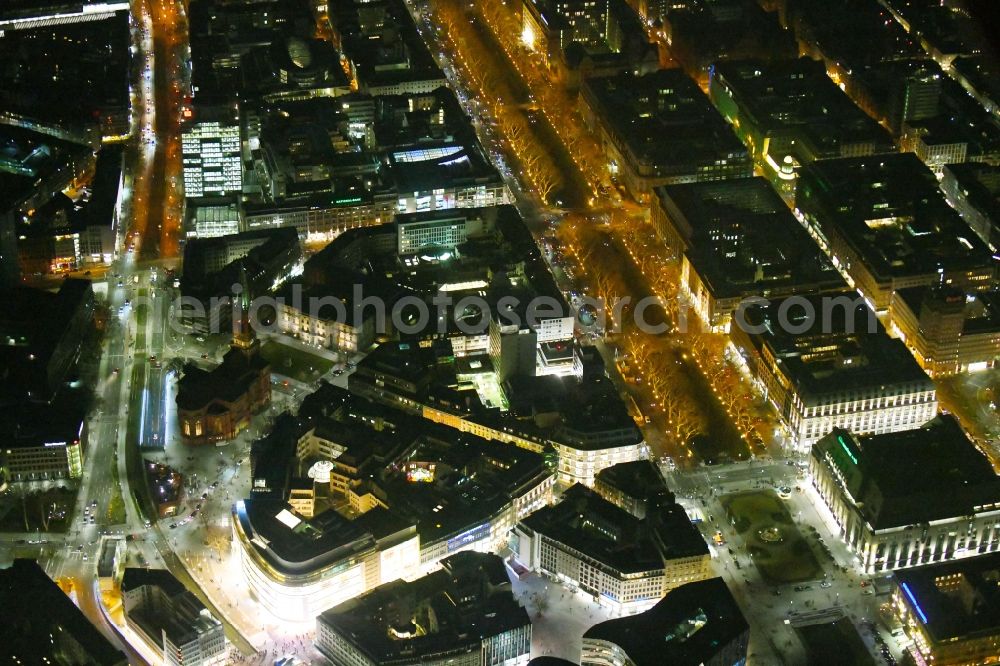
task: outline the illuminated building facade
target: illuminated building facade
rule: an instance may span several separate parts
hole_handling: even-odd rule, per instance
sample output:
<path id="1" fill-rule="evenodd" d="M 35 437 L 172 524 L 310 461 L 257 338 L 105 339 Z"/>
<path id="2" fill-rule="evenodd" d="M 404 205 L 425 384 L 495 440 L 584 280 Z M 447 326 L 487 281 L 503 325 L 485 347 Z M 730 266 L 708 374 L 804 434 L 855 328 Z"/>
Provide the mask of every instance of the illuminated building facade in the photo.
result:
<path id="1" fill-rule="evenodd" d="M 814 486 L 840 528 L 841 536 L 860 561 L 863 571 L 870 573 L 907 568 L 994 553 L 1000 548 L 1000 482 L 988 460 L 967 437 L 952 415 L 941 415 L 917 429 L 880 435 L 859 436 L 838 428 L 813 445 L 809 463 Z"/>
<path id="2" fill-rule="evenodd" d="M 663 186 L 655 190 L 651 217 L 657 233 L 667 246 L 669 254 L 681 257 L 681 277 L 679 285 L 701 319 L 715 331 L 728 332 L 733 312 L 749 297 L 780 298 L 798 294 L 843 290 L 847 285 L 817 244 L 788 211 L 787 207 L 764 178 L 754 177 L 720 181 Z"/>
<path id="3" fill-rule="evenodd" d="M 153 569 L 126 568 L 121 580 L 122 605 L 126 623 L 156 654 L 161 655 L 165 666 L 219 666 L 228 662 L 228 646 L 223 625 L 208 609 L 167 570 Z"/>
<path id="4" fill-rule="evenodd" d="M 988 665 L 1000 663 L 1000 599 L 997 582 L 1000 577 L 1000 555 L 990 554 L 967 560 L 926 566 L 895 572 L 892 607 L 910 641 L 909 652 L 918 663 L 952 666 Z"/>
<path id="5" fill-rule="evenodd" d="M 216 120 L 192 122 L 181 134 L 184 189 L 186 198 L 193 199 L 208 197 L 225 197 L 231 195 L 239 195 L 242 191 L 242 172 L 240 128 L 237 123 L 224 123 Z"/>
<path id="6" fill-rule="evenodd" d="M 608 607 L 616 614 L 634 614 L 651 608 L 670 590 L 689 582 L 703 580 L 710 575 L 710 557 L 707 545 L 682 508 L 671 501 L 651 508 L 642 520 L 614 505 L 583 485 L 575 484 L 564 493 L 559 504 L 541 509 L 521 521 L 513 530 L 512 546 L 519 561 L 530 569 L 542 572 L 594 596 L 597 602 Z"/>
<path id="7" fill-rule="evenodd" d="M 358 196 L 332 197 L 326 196 L 297 198 L 275 203 L 245 204 L 243 208 L 243 225 L 248 231 L 278 227 L 294 227 L 301 237 L 310 242 L 324 241 L 329 242 L 342 233 L 352 229 L 390 222 L 397 207 L 397 195 L 393 192 L 380 192 L 368 197 Z"/>
<path id="8" fill-rule="evenodd" d="M 893 295 L 889 312 L 893 329 L 911 351 L 917 361 L 929 375 L 936 376 L 984 370 L 994 366 L 1000 350 L 1000 304 L 992 292 L 978 292 L 966 293 L 957 289 L 929 287 L 914 287 L 896 291 Z"/>
<path id="9" fill-rule="evenodd" d="M 544 455 L 463 434 L 400 410 L 388 408 L 326 383 L 304 400 L 297 417 L 280 417 L 269 435 L 253 445 L 251 452 L 251 498 L 237 507 L 233 524 L 242 548 L 244 572 L 260 603 L 285 618 L 310 616 L 388 581 L 433 569 L 441 559 L 462 551 L 493 552 L 504 545 L 517 521 L 551 502 L 555 479 Z M 345 502 L 357 516 L 350 521 L 336 511 Z"/>
<path id="10" fill-rule="evenodd" d="M 485 218 L 458 214 L 453 217 L 440 215 L 428 216 L 415 215 L 397 216 L 395 223 L 398 242 L 397 251 L 400 256 L 415 254 L 425 250 L 429 252 L 451 250 L 463 243 L 471 236 L 483 235 L 486 231 Z"/>
<path id="11" fill-rule="evenodd" d="M 608 620 L 593 626 L 584 633 L 581 666 L 660 666 L 666 664 L 697 664 L 701 666 L 731 666 L 746 663 L 749 644 L 749 625 L 722 578 L 712 578 L 685 584 L 672 590 L 653 607 L 640 614 Z M 662 637 L 657 641 L 650 637 Z"/>
<path id="12" fill-rule="evenodd" d="M 34 6 L 15 6 L 0 10 L 0 30 L 9 30 L 26 29 L 92 21 L 110 18 L 117 12 L 127 12 L 130 4 L 123 0 L 98 1 L 86 0 L 76 3 L 54 0 L 50 3 L 39 3 Z"/>
<path id="13" fill-rule="evenodd" d="M 310 621 L 325 610 L 398 578 L 410 578 L 418 573 L 420 560 L 419 538 L 415 527 L 379 508 L 373 509 L 353 521 L 343 518 L 335 511 L 329 510 L 307 520 L 294 514 L 284 501 L 269 499 L 246 499 L 236 503 L 231 516 L 234 536 L 239 549 L 243 573 L 254 597 L 266 610 L 281 619 L 297 622 Z"/>
<path id="14" fill-rule="evenodd" d="M 357 666 L 526 666 L 531 648 L 531 625 L 527 611 L 515 600 L 503 560 L 492 554 L 460 553 L 443 559 L 441 569 L 410 582 L 397 582 L 379 587 L 361 597 L 327 610 L 317 618 L 316 648 L 333 663 Z"/>
<path id="15" fill-rule="evenodd" d="M 766 305 L 750 305 L 740 310 L 741 324 L 731 328 L 732 344 L 745 362 L 757 385 L 774 405 L 788 430 L 794 446 L 803 451 L 834 428 L 846 428 L 858 433 L 877 434 L 915 429 L 937 414 L 937 398 L 934 384 L 909 353 L 902 341 L 888 336 L 875 315 L 855 292 L 823 296 L 798 296 L 770 302 Z"/>
<path id="16" fill-rule="evenodd" d="M 949 204 L 959 213 L 962 218 L 992 250 L 1000 246 L 1000 177 L 1000 166 L 980 163 L 948 164 L 943 169 L 943 175 L 940 185 Z"/>
<path id="17" fill-rule="evenodd" d="M 39 445 L 25 444 L 6 441 L 3 458 L 4 466 L 7 476 L 14 481 L 25 481 L 67 478 L 78 478 L 82 475 L 83 465 L 83 446 L 78 438 L 67 441 L 43 442 Z"/>
<path id="18" fill-rule="evenodd" d="M 612 443 L 590 447 L 554 440 L 552 444 L 558 456 L 558 476 L 561 483 L 579 483 L 589 486 L 593 485 L 596 475 L 602 470 L 618 464 L 644 460 L 649 458 L 649 447 L 640 437 L 639 441 Z"/>

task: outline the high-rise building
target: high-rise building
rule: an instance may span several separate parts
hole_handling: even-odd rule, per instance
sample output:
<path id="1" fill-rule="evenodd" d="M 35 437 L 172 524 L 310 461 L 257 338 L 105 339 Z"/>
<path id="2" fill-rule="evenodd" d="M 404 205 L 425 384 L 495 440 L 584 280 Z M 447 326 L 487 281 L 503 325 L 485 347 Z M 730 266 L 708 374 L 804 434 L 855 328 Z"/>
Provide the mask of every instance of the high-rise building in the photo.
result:
<path id="1" fill-rule="evenodd" d="M 240 155 L 240 129 L 238 124 L 215 120 L 207 120 L 193 123 L 182 133 L 182 151 L 185 194 L 187 198 L 222 197 L 241 193 L 242 188 L 242 167 Z"/>

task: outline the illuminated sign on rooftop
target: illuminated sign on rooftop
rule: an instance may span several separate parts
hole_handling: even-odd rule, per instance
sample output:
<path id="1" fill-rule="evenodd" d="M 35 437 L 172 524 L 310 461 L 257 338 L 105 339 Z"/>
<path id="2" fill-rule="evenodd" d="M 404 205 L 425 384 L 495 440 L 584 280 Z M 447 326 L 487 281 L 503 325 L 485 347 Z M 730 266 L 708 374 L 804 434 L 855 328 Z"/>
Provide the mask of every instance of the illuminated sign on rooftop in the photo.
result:
<path id="1" fill-rule="evenodd" d="M 850 449 L 842 436 L 838 434 L 837 438 L 839 442 L 848 456 L 855 465 L 858 465 L 858 461 L 856 457 Z"/>
<path id="2" fill-rule="evenodd" d="M 915 597 L 909 587 L 907 583 L 902 583 L 901 588 L 909 600 L 912 606 L 918 614 L 923 624 L 928 624 L 928 620 L 925 614 L 922 610 Z"/>

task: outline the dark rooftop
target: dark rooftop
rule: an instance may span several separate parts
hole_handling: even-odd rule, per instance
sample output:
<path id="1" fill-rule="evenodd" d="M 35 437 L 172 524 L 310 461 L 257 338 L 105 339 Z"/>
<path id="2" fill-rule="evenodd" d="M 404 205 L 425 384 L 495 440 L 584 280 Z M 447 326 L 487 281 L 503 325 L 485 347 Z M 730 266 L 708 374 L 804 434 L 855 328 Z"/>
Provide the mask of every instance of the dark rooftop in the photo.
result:
<path id="1" fill-rule="evenodd" d="M 888 132 L 856 106 L 827 76 L 823 63 L 807 58 L 800 59 L 766 63 L 755 60 L 723 62 L 714 66 L 713 85 L 720 84 L 736 101 L 742 117 L 765 132 L 793 131 L 800 144 L 804 144 L 800 153 L 794 145 L 787 146 L 801 163 L 816 158 L 840 157 L 842 148 L 853 144 L 872 143 L 876 153 L 895 152 L 896 148 Z M 777 162 L 784 158 L 783 154 L 771 155 Z"/>
<path id="2" fill-rule="evenodd" d="M 866 0 L 839 0 L 835 4 L 825 0 L 799 0 L 790 6 L 786 18 L 787 24 L 794 28 L 797 36 L 801 39 L 815 45 L 829 61 L 836 62 L 849 70 L 874 62 L 882 62 L 924 55 L 916 39 L 907 33 L 893 18 L 889 10 L 877 3 Z"/>
<path id="3" fill-rule="evenodd" d="M 934 286 L 919 286 L 896 290 L 893 298 L 902 300 L 913 313 L 919 317 L 924 303 L 929 303 L 932 307 L 949 308 L 954 307 L 963 311 L 965 318 L 962 329 L 962 335 L 973 335 L 1000 332 L 1000 293 L 994 291 L 968 293 L 962 290 L 951 288 L 940 289 Z"/>
<path id="4" fill-rule="evenodd" d="M 812 452 L 814 458 L 831 462 L 845 478 L 847 491 L 858 506 L 860 513 L 875 530 L 975 515 L 983 507 L 1000 502 L 1000 480 L 989 461 L 969 439 L 952 415 L 940 415 L 917 429 L 880 435 L 858 436 L 842 429 L 835 429 L 814 445 Z"/>
<path id="5" fill-rule="evenodd" d="M 950 173 L 964 193 L 967 200 L 970 204 L 989 218 L 994 229 L 1000 228 L 1000 166 L 973 162 L 967 162 L 958 164 L 948 164 L 944 168 L 946 178 Z M 994 231 L 990 235 L 995 237 L 998 232 Z"/>
<path id="6" fill-rule="evenodd" d="M 402 0 L 380 0 L 373 2 L 354 1 L 333 3 L 330 7 L 331 22 L 342 39 L 342 48 L 357 70 L 357 74 L 362 90 L 411 82 L 440 80 L 443 85 L 446 79 L 420 35 L 410 14 Z"/>
<path id="7" fill-rule="evenodd" d="M 621 463 L 605 468 L 596 474 L 595 480 L 619 491 L 630 497 L 642 500 L 657 498 L 664 499 L 673 502 L 673 496 L 667 488 L 662 475 L 654 463 L 650 460 L 641 460 L 631 462 Z"/>
<path id="8" fill-rule="evenodd" d="M 148 585 L 162 591 L 164 603 L 141 603 L 125 611 L 129 620 L 137 625 L 151 640 L 159 642 L 164 634 L 175 645 L 184 645 L 195 639 L 199 634 L 222 627 L 220 621 L 212 616 L 194 593 L 188 590 L 167 570 L 140 569 L 126 568 L 123 577 L 122 592 Z M 126 587 L 126 579 L 130 580 Z"/>
<path id="9" fill-rule="evenodd" d="M 581 484 L 575 484 L 566 491 L 558 504 L 543 508 L 523 519 L 522 523 L 530 529 L 562 543 L 624 574 L 664 568 L 664 560 L 707 555 L 709 551 L 702 536 L 690 521 L 683 508 L 672 502 L 648 510 L 645 519 L 639 519 L 604 499 L 594 491 Z"/>
<path id="10" fill-rule="evenodd" d="M 683 585 L 671 591 L 650 610 L 636 615 L 609 620 L 596 625 L 584 633 L 584 638 L 607 641 L 620 647 L 635 666 L 698 666 L 704 663 L 711 663 L 718 653 L 735 644 L 743 644 L 732 663 L 740 663 L 746 656 L 749 625 L 721 577 Z"/>
<path id="11" fill-rule="evenodd" d="M 530 625 L 529 616 L 513 597 L 504 564 L 498 555 L 462 552 L 441 560 L 442 569 L 411 582 L 392 582 L 322 613 L 317 620 L 332 629 L 375 663 L 415 662 L 422 655 L 439 657 L 446 655 L 480 651 L 482 639 Z M 418 627 L 424 630 L 413 637 L 408 634 Z"/>
<path id="12" fill-rule="evenodd" d="M 375 548 L 377 540 L 412 529 L 411 524 L 393 513 L 379 507 L 374 508 L 354 520 L 346 519 L 333 510 L 328 510 L 310 519 L 302 518 L 292 513 L 290 506 L 280 499 L 266 498 L 254 498 L 238 501 L 233 510 L 241 528 L 256 548 L 256 552 L 272 567 L 286 575 L 304 575 L 344 558 L 358 557 Z"/>
<path id="13" fill-rule="evenodd" d="M 768 347 L 778 366 L 788 375 L 805 404 L 811 405 L 831 394 L 864 387 L 909 384 L 926 386 L 925 390 L 933 390 L 933 384 L 914 359 L 901 340 L 889 337 L 875 315 L 854 291 L 826 296 L 795 296 L 796 301 L 782 316 L 778 314 L 786 300 L 773 300 L 766 306 L 751 304 L 743 311 L 749 336 L 755 346 Z M 811 306 L 813 317 L 808 320 L 806 302 Z M 810 323 L 806 330 L 791 332 L 806 323 Z"/>
<path id="14" fill-rule="evenodd" d="M 125 656 L 91 623 L 65 593 L 48 576 L 36 561 L 16 558 L 10 568 L 0 570 L 0 624 L 4 629 L 3 654 L 14 663 L 41 664 L 46 662 L 58 664 L 93 664 L 98 666 L 123 665 L 127 663 Z"/>
<path id="15" fill-rule="evenodd" d="M 0 401 L 27 400 L 49 400 L 59 387 L 50 385 L 49 372 L 56 372 L 56 379 L 63 380 L 69 368 L 69 362 L 61 352 L 70 352 L 86 336 L 93 313 L 93 291 L 90 279 L 66 278 L 55 293 L 22 285 L 0 293 L 0 376 L 4 380 L 0 388 Z"/>
<path id="16" fill-rule="evenodd" d="M 219 365 L 206 371 L 191 363 L 185 365 L 177 386 L 176 404 L 180 409 L 193 411 L 208 407 L 219 400 L 235 404 L 258 381 L 262 374 L 270 372 L 270 366 L 266 359 L 259 354 L 250 354 L 234 347 L 228 351 Z"/>
<path id="17" fill-rule="evenodd" d="M 583 98 L 596 102 L 600 114 L 618 140 L 626 144 L 634 159 L 649 168 L 653 177 L 694 175 L 701 166 L 716 165 L 720 160 L 738 164 L 749 161 L 749 153 L 694 81 L 680 69 L 666 69 L 642 76 L 624 75 L 586 80 L 581 91 Z"/>
<path id="18" fill-rule="evenodd" d="M 949 562 L 895 571 L 894 576 L 902 591 L 906 602 L 915 610 L 926 631 L 935 642 L 991 637 L 1000 632 L 1000 554 L 993 553 Z M 939 584 L 946 579 L 948 584 Z"/>
<path id="19" fill-rule="evenodd" d="M 603 375 L 595 375 L 581 379 L 548 375 L 531 377 L 514 376 L 508 380 L 506 392 L 509 397 L 511 413 L 517 416 L 527 418 L 550 412 L 557 412 L 560 418 L 555 430 L 557 434 L 556 438 L 580 448 L 606 448 L 611 445 L 602 435 L 618 431 L 617 442 L 630 444 L 642 441 L 642 433 L 636 426 L 610 379 Z"/>
<path id="20" fill-rule="evenodd" d="M 154 569 L 131 567 L 126 567 L 122 576 L 121 587 L 122 592 L 127 592 L 145 586 L 149 586 L 161 589 L 169 598 L 182 594 L 186 589 L 182 583 L 169 571 L 165 569 Z"/>
<path id="21" fill-rule="evenodd" d="M 130 38 L 128 11 L 119 11 L 111 18 L 6 31 L 0 35 L 0 61 L 5 65 L 0 71 L 0 107 L 20 115 L 76 131 L 97 127 L 102 114 L 115 113 L 127 130 L 127 112 L 130 104 L 129 95 Z M 5 0 L 0 11 L 0 21 L 8 14 L 10 0 Z M 83 3 L 62 3 L 79 10 Z M 54 6 L 54 2 L 33 4 Z"/>
<path id="22" fill-rule="evenodd" d="M 807 217 L 813 216 L 824 234 L 829 237 L 834 231 L 843 237 L 854 252 L 861 256 L 868 270 L 881 279 L 932 273 L 940 267 L 946 271 L 975 269 L 992 266 L 991 252 L 953 209 L 946 203 L 933 173 L 912 152 L 864 157 L 821 160 L 802 167 L 797 185 L 796 204 Z"/>
<path id="23" fill-rule="evenodd" d="M 689 248 L 686 253 L 689 261 L 717 299 L 754 294 L 758 295 L 839 289 L 847 286 L 829 260 L 764 178 L 755 177 L 732 180 L 671 185 L 658 188 L 659 197 L 675 226 L 682 218 Z"/>

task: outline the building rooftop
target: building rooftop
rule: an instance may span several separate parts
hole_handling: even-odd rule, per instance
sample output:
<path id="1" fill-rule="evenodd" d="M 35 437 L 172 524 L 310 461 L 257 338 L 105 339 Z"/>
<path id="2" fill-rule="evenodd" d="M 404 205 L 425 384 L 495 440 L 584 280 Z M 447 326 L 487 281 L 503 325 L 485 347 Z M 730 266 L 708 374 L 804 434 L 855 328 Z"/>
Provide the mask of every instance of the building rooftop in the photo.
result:
<path id="1" fill-rule="evenodd" d="M 338 90 L 342 95 L 350 91 L 350 82 L 340 64 L 340 53 L 326 40 L 305 37 L 276 32 L 269 44 L 254 46 L 240 57 L 239 62 L 241 93 L 246 96 L 275 100 L 285 96 L 298 97 L 311 90 Z"/>
<path id="2" fill-rule="evenodd" d="M 453 141 L 468 142 L 478 142 L 473 125 L 450 88 L 442 86 L 429 92 L 380 95 L 372 98 L 372 122 L 375 141 L 380 148 L 387 151 L 402 151 L 421 148 L 424 143 Z"/>
<path id="3" fill-rule="evenodd" d="M 835 62 L 850 71 L 869 63 L 890 61 L 910 57 L 925 57 L 917 40 L 909 35 L 893 18 L 889 10 L 878 4 L 864 0 L 843 0 L 837 3 L 830 3 L 825 0 L 799 0 L 786 18 L 787 24 L 794 27 L 797 35 L 803 40 L 816 45 L 828 61 Z"/>
<path id="4" fill-rule="evenodd" d="M 946 177 L 949 173 L 953 177 L 964 192 L 968 202 L 990 219 L 994 227 L 1000 227 L 1000 165 L 992 165 L 974 162 L 968 162 L 959 164 L 949 164 L 944 167 Z"/>
<path id="5" fill-rule="evenodd" d="M 617 140 L 627 146 L 631 158 L 653 177 L 666 177 L 698 174 L 699 167 L 729 162 L 736 164 L 749 161 L 749 153 L 694 81 L 680 69 L 666 69 L 638 77 L 628 74 L 609 77 L 586 79 L 580 93 L 601 117 Z"/>
<path id="6" fill-rule="evenodd" d="M 1000 506 L 1000 480 L 989 461 L 967 437 L 953 415 L 940 415 L 920 428 L 882 435 L 858 436 L 842 429 L 835 429 L 813 446 L 812 456 L 836 467 L 845 479 L 845 487 L 861 514 L 874 529 L 884 529 L 973 515 L 989 507 Z"/>
<path id="7" fill-rule="evenodd" d="M 604 499 L 594 491 L 581 484 L 575 484 L 566 491 L 558 504 L 542 508 L 522 520 L 522 524 L 534 531 L 565 544 L 595 560 L 624 574 L 634 573 L 663 568 L 665 560 L 707 555 L 709 551 L 706 543 L 681 506 L 671 501 L 649 508 L 644 519 L 640 519 Z"/>
<path id="8" fill-rule="evenodd" d="M 536 418 L 547 413 L 553 413 L 559 416 L 555 429 L 558 434 L 555 438 L 576 445 L 581 448 L 590 448 L 590 441 L 594 448 L 606 448 L 609 444 L 599 436 L 603 433 L 623 431 L 620 439 L 635 443 L 641 442 L 643 437 L 610 380 L 604 375 L 591 376 L 584 379 L 548 375 L 532 377 L 513 376 L 506 382 L 511 413 L 520 418 Z"/>
<path id="9" fill-rule="evenodd" d="M 951 112 L 925 119 L 906 121 L 904 131 L 911 136 L 920 136 L 919 141 L 929 147 L 964 143 L 966 152 L 966 157 L 972 164 L 984 159 L 993 160 L 1000 154 L 1000 128 L 995 124 L 987 122 L 975 122 L 959 112 Z"/>
<path id="10" fill-rule="evenodd" d="M 97 565 L 97 575 L 100 577 L 112 577 L 118 556 L 117 548 L 123 543 L 120 539 L 114 538 L 108 538 L 102 542 Z"/>
<path id="11" fill-rule="evenodd" d="M 415 24 L 402 0 L 378 0 L 371 2 L 353 1 L 333 3 L 329 8 L 332 25 L 340 37 L 343 51 L 353 65 L 362 90 L 411 83 L 440 81 L 443 86 L 447 80 L 417 30 Z"/>
<path id="12" fill-rule="evenodd" d="M 275 557 L 283 566 L 306 570 L 341 556 L 330 552 L 368 547 L 362 527 L 381 539 L 380 530 L 389 534 L 414 525 L 423 544 L 448 538 L 450 550 L 463 546 L 463 534 L 480 526 L 517 495 L 551 474 L 543 455 L 469 434 L 375 403 L 326 383 L 303 401 L 298 417 L 280 416 L 275 431 L 252 446 L 253 483 L 266 478 L 268 492 L 255 493 L 238 515 L 255 532 L 262 533 L 269 544 L 267 557 Z M 309 431 L 345 449 L 333 462 L 360 469 L 355 476 L 389 508 L 370 511 L 351 522 L 329 510 L 292 527 L 277 516 L 286 508 L 281 494 L 289 478 L 302 477 L 315 459 L 307 456 L 300 461 L 294 452 L 297 441 Z M 287 472 L 274 468 L 282 464 Z"/>
<path id="13" fill-rule="evenodd" d="M 356 129 L 344 102 L 332 97 L 281 100 L 260 111 L 259 122 L 248 125 L 246 130 L 251 152 L 265 199 L 269 202 L 326 200 L 330 204 L 340 203 L 352 205 L 371 201 L 375 194 L 390 187 L 385 181 L 378 155 L 366 141 L 363 130 Z"/>
<path id="14" fill-rule="evenodd" d="M 447 538 L 449 552 L 463 546 L 469 533 L 480 529 L 503 507 L 510 503 L 512 496 L 520 495 L 528 488 L 541 482 L 551 473 L 542 454 L 460 432 L 446 426 L 413 420 L 399 436 L 409 438 L 418 433 L 401 458 L 385 466 L 373 482 L 377 495 L 386 498 L 391 510 L 417 523 L 422 545 Z"/>
<path id="15" fill-rule="evenodd" d="M 326 611 L 319 616 L 318 622 L 329 627 L 374 663 L 409 663 L 421 660 L 420 656 L 439 658 L 445 655 L 479 652 L 484 638 L 531 625 L 529 616 L 514 598 L 504 564 L 497 555 L 463 552 L 442 559 L 442 569 L 411 582 L 400 581 L 387 584 Z"/>
<path id="16" fill-rule="evenodd" d="M 59 586 L 51 580 L 39 564 L 33 560 L 15 559 L 13 565 L 6 569 L 0 569 L 0 623 L 4 628 L 3 653 L 14 663 L 36 664 L 49 663 L 94 664 L 98 666 L 124 666 L 127 662 L 124 654 L 93 625 Z"/>
<path id="17" fill-rule="evenodd" d="M 18 397 L 12 397 L 10 402 L 0 409 L 0 435 L 3 439 L 5 448 L 36 448 L 49 444 L 62 443 L 68 445 L 74 444 L 80 440 L 86 420 L 87 407 L 92 398 L 92 393 L 85 387 L 70 387 L 64 386 L 48 402 L 40 401 L 21 402 Z"/>
<path id="18" fill-rule="evenodd" d="M 995 553 L 943 563 L 895 571 L 894 577 L 914 615 L 934 641 L 939 643 L 997 635 L 1000 630 L 1000 555 Z"/>
<path id="19" fill-rule="evenodd" d="M 756 177 L 716 182 L 704 182 L 665 186 L 657 189 L 659 199 L 674 224 L 685 227 L 688 260 L 716 299 L 754 294 L 787 293 L 845 288 L 846 284 L 829 260 L 764 178 Z"/>
<path id="20" fill-rule="evenodd" d="M 191 363 L 185 365 L 177 386 L 176 403 L 179 409 L 194 411 L 203 408 L 225 410 L 218 402 L 235 403 L 250 390 L 251 386 L 257 382 L 262 374 L 270 372 L 270 366 L 267 360 L 258 353 L 251 354 L 234 347 L 226 353 L 221 363 L 210 370 L 205 370 Z"/>
<path id="21" fill-rule="evenodd" d="M 911 152 L 888 155 L 822 160 L 802 167 L 797 185 L 796 204 L 808 215 L 814 215 L 821 230 L 828 237 L 835 230 L 862 259 L 867 267 L 878 279 L 931 274 L 942 268 L 946 271 L 974 270 L 992 265 L 991 252 L 953 209 L 945 201 L 933 173 Z"/>
<path id="22" fill-rule="evenodd" d="M 412 523 L 379 506 L 351 521 L 333 510 L 327 510 L 310 519 L 298 516 L 284 500 L 269 498 L 252 498 L 238 501 L 232 511 L 247 539 L 253 544 L 255 553 L 267 562 L 268 566 L 286 576 L 307 575 L 342 560 L 361 556 L 376 549 L 377 541 L 398 534 L 405 534 L 413 530 Z"/>
<path id="23" fill-rule="evenodd" d="M 60 173 L 71 173 L 73 165 L 84 162 L 93 152 L 89 147 L 40 132 L 8 124 L 0 124 L 0 178 L 4 187 L 0 189 L 0 210 L 6 211 L 29 199 L 35 194 L 39 182 L 53 177 Z M 39 197 L 35 203 L 42 204 L 52 197 L 53 193 L 48 192 Z"/>
<path id="24" fill-rule="evenodd" d="M 797 141 L 785 146 L 801 164 L 817 158 L 839 157 L 847 146 L 872 143 L 875 153 L 895 152 L 896 148 L 888 132 L 855 105 L 828 77 L 823 63 L 808 57 L 785 61 L 763 62 L 756 59 L 716 63 L 713 69 L 713 85 L 719 84 L 731 95 L 746 119 L 766 133 L 793 133 Z M 779 162 L 785 155 L 772 155 Z"/>
<path id="25" fill-rule="evenodd" d="M 674 502 L 674 495 L 668 490 L 663 477 L 656 465 L 650 460 L 640 460 L 631 462 L 621 463 L 605 468 L 596 474 L 595 481 L 615 489 L 632 498 L 640 500 L 653 500 Z"/>
<path id="26" fill-rule="evenodd" d="M 98 153 L 93 177 L 88 184 L 77 192 L 79 198 L 75 200 L 59 192 L 48 202 L 35 210 L 35 214 L 30 216 L 27 221 L 19 225 L 19 235 L 26 236 L 64 234 L 83 230 L 89 227 L 104 227 L 114 229 L 116 211 L 119 195 L 119 186 L 122 181 L 123 149 L 121 145 L 111 144 L 102 147 Z"/>
<path id="27" fill-rule="evenodd" d="M 733 59 L 753 58 L 778 59 L 795 57 L 797 51 L 793 35 L 781 27 L 777 12 L 767 12 L 755 3 L 748 3 L 741 0 L 690 0 L 686 2 L 676 1 L 664 5 L 667 9 L 665 23 L 669 28 L 671 54 L 689 69 L 703 70 L 712 64 Z"/>
<path id="28" fill-rule="evenodd" d="M 748 336 L 756 347 L 769 349 L 766 356 L 773 357 L 776 365 L 790 380 L 803 403 L 812 406 L 839 395 L 873 386 L 879 387 L 908 385 L 914 390 L 921 386 L 930 392 L 935 386 L 914 359 L 901 340 L 889 337 L 875 315 L 854 291 L 826 296 L 797 296 L 795 305 L 789 306 L 783 318 L 778 313 L 786 299 L 772 301 L 766 306 L 751 304 L 744 310 Z M 797 333 L 792 330 L 799 327 L 806 327 Z M 815 315 L 809 319 L 807 308 Z"/>
<path id="29" fill-rule="evenodd" d="M 0 391 L 0 402 L 26 399 L 32 401 L 49 400 L 60 387 L 50 385 L 51 373 L 55 371 L 55 379 L 61 382 L 69 368 L 60 355 L 61 348 L 77 334 L 81 340 L 86 330 L 77 330 L 77 325 L 92 320 L 94 295 L 90 279 L 66 278 L 55 293 L 37 288 L 17 286 L 0 294 L 0 373 L 5 378 Z M 51 363 L 56 363 L 58 367 L 49 368 Z"/>
<path id="30" fill-rule="evenodd" d="M 584 633 L 584 639 L 604 640 L 619 646 L 635 666 L 697 666 L 704 663 L 711 663 L 716 654 L 734 642 L 742 639 L 745 652 L 749 626 L 722 578 L 713 578 L 707 580 L 688 583 L 672 590 L 650 610 L 632 616 L 608 620 L 592 627 Z"/>
<path id="31" fill-rule="evenodd" d="M 159 589 L 169 597 L 174 597 L 186 592 L 185 586 L 169 571 L 165 569 L 153 569 L 133 567 L 125 567 L 121 583 L 121 591 L 125 593 L 146 586 L 151 586 Z"/>
<path id="32" fill-rule="evenodd" d="M 953 308 L 964 312 L 963 335 L 973 335 L 1000 332 L 1000 292 L 967 292 L 952 288 L 938 288 L 934 286 L 923 286 L 900 289 L 894 293 L 894 299 L 901 299 L 911 311 L 919 317 L 922 307 L 926 303 L 941 309 L 947 307 L 951 312 Z"/>
<path id="33" fill-rule="evenodd" d="M 214 629 L 221 629 L 221 622 L 212 615 L 194 593 L 188 590 L 167 570 L 136 569 L 126 568 L 122 580 L 122 593 L 145 586 L 155 587 L 162 595 L 162 602 L 134 605 L 126 603 L 125 613 L 129 621 L 137 625 L 153 640 L 159 642 L 164 635 L 176 646 L 186 645 L 200 635 Z M 129 582 L 126 588 L 126 578 Z"/>
<path id="34" fill-rule="evenodd" d="M 111 112 L 118 113 L 125 122 L 130 104 L 129 93 L 130 40 L 128 11 L 119 11 L 112 16 L 99 20 L 68 22 L 16 30 L 9 29 L 0 33 L 0 60 L 5 66 L 0 72 L 0 108 L 18 115 L 73 131 L 97 128 L 102 116 Z M 0 23 L 10 16 L 10 2 L 4 2 L 0 12 Z M 62 8 L 78 12 L 83 3 L 65 2 Z M 55 6 L 55 2 L 31 4 Z M 126 4 L 118 10 L 128 9 Z"/>

